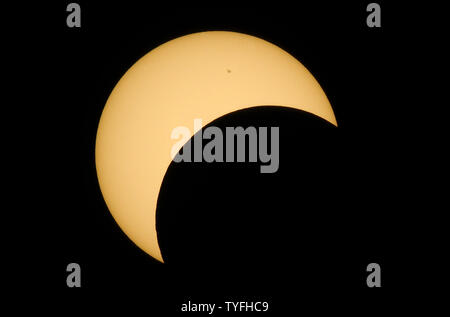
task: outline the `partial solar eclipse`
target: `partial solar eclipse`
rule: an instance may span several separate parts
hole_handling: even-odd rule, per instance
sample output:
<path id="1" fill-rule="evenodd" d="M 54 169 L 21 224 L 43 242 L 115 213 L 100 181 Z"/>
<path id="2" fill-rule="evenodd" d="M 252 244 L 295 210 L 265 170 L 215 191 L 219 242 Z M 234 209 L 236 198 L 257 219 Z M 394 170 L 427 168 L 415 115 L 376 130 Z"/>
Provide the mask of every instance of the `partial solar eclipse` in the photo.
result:
<path id="1" fill-rule="evenodd" d="M 180 126 L 191 126 L 196 118 L 201 118 L 204 125 L 231 112 L 260 105 L 270 105 L 290 107 L 309 112 L 337 125 L 332 108 L 323 90 L 309 71 L 295 58 L 280 48 L 264 40 L 240 33 L 221 31 L 193 33 L 170 41 L 152 50 L 133 65 L 118 82 L 108 99 L 101 116 L 97 133 L 95 153 L 96 167 L 100 188 L 110 212 L 120 227 L 135 244 L 155 259 L 163 261 L 157 238 L 155 219 L 158 195 L 165 173 L 172 160 L 170 153 L 173 145 L 171 133 L 174 128 Z"/>

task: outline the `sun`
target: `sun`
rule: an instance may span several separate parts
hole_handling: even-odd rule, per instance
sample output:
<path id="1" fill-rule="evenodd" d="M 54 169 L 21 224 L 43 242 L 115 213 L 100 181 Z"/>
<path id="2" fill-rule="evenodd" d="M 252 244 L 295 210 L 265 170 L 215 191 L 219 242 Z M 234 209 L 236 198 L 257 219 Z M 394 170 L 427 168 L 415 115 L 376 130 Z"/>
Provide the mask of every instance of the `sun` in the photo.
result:
<path id="1" fill-rule="evenodd" d="M 179 126 L 190 126 L 195 119 L 201 118 L 204 125 L 228 113 L 242 109 L 262 105 L 275 105 L 291 107 L 309 112 L 337 125 L 331 105 L 321 87 L 310 72 L 295 58 L 277 46 L 257 37 L 234 32 L 212 31 L 191 34 L 170 41 L 152 50 L 133 65 L 118 82 L 108 99 L 101 116 L 97 132 L 95 156 L 98 179 L 103 196 L 112 215 L 120 227 L 133 242 L 152 257 L 163 262 L 157 239 L 155 220 L 157 198 L 166 171 L 171 161 L 172 129 Z"/>

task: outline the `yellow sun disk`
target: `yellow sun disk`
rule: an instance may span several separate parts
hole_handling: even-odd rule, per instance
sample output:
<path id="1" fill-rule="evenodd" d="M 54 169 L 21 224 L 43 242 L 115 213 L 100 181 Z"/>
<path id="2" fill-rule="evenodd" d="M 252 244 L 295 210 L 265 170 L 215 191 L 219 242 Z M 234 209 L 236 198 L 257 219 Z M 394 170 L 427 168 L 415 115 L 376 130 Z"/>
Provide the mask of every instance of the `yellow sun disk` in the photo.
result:
<path id="1" fill-rule="evenodd" d="M 264 105 L 288 106 L 312 113 L 336 125 L 336 121 L 331 105 L 319 84 L 302 64 L 277 46 L 256 37 L 233 32 L 213 31 L 187 35 L 168 42 L 151 51 L 130 68 L 112 91 L 101 116 L 96 139 L 96 166 L 100 187 L 107 205 L 116 222 L 133 242 L 154 258 L 163 261 L 157 239 L 155 219 L 158 194 L 166 171 L 171 161 L 171 148 L 176 141 L 170 138 L 172 130 L 179 126 L 190 127 L 193 136 L 193 123 L 196 118 L 202 119 L 204 125 L 228 113 L 249 107 Z"/>

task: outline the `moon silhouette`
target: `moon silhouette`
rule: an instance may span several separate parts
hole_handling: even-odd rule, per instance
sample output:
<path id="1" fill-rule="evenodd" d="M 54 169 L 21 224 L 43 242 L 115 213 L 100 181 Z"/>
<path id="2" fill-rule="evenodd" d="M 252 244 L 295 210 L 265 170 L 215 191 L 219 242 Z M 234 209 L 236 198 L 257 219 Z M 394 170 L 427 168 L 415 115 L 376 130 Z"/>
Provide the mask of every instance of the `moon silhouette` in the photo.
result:
<path id="1" fill-rule="evenodd" d="M 170 41 L 152 50 L 134 64 L 119 81 L 108 98 L 100 119 L 96 140 L 95 155 L 97 174 L 101 191 L 110 212 L 120 227 L 135 244 L 155 259 L 163 262 L 157 238 L 155 215 L 159 191 L 166 171 L 172 160 L 171 151 L 174 141 L 170 138 L 173 128 L 180 126 L 192 127 L 195 118 L 201 118 L 204 125 L 230 112 L 260 105 L 286 106 L 309 112 L 337 125 L 332 108 L 323 90 L 309 71 L 295 58 L 277 46 L 256 37 L 240 33 L 223 31 L 211 31 L 191 34 Z M 192 130 L 191 138 L 196 131 Z"/>

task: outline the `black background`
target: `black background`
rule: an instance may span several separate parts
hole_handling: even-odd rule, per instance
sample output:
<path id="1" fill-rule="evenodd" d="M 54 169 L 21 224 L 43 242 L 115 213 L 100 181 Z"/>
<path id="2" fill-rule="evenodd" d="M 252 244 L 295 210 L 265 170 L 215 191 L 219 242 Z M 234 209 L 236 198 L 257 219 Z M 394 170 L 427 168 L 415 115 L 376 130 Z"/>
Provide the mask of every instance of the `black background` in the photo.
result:
<path id="1" fill-rule="evenodd" d="M 412 31 L 398 19 L 405 16 L 404 8 L 382 1 L 382 28 L 366 27 L 366 3 L 284 2 L 239 4 L 223 3 L 211 5 L 169 3 L 165 6 L 139 2 L 103 3 L 81 2 L 83 27 L 70 29 L 65 25 L 67 1 L 56 5 L 47 5 L 41 23 L 36 24 L 35 47 L 43 57 L 30 77 L 42 84 L 44 99 L 39 106 L 39 137 L 46 141 L 29 150 L 44 158 L 37 175 L 36 212 L 44 222 L 37 231 L 46 239 L 33 242 L 27 264 L 39 258 L 39 296 L 76 308 L 96 307 L 103 309 L 129 308 L 160 315 L 180 311 L 181 304 L 189 299 L 198 303 L 218 303 L 228 300 L 269 300 L 271 314 L 296 313 L 308 309 L 318 312 L 376 313 L 386 310 L 387 305 L 401 303 L 400 298 L 410 298 L 442 272 L 433 259 L 443 251 L 437 243 L 442 239 L 434 213 L 443 208 L 437 201 L 445 189 L 435 186 L 444 177 L 438 165 L 443 156 L 433 154 L 444 146 L 442 126 L 433 125 L 427 112 L 421 113 L 422 103 L 413 95 L 416 87 L 410 84 L 412 55 L 410 40 Z M 145 53 L 169 40 L 190 33 L 208 30 L 228 30 L 250 34 L 274 43 L 301 61 L 321 84 L 334 109 L 339 128 L 322 127 L 325 123 L 306 114 L 283 109 L 238 113 L 221 119 L 217 125 L 275 125 L 281 128 L 280 172 L 272 175 L 260 175 L 254 165 L 200 164 L 170 166 L 158 202 L 158 219 L 163 256 L 173 259 L 164 265 L 155 261 L 131 242 L 113 220 L 100 193 L 95 171 L 94 152 L 96 130 L 104 104 L 118 80 Z M 82 288 L 70 290 L 66 285 L 66 265 L 72 262 L 80 263 L 82 270 Z M 382 289 L 369 289 L 366 285 L 366 265 L 372 262 L 380 263 L 382 270 Z M 228 224 L 219 223 L 207 230 L 201 219 L 210 212 L 221 216 L 230 211 L 234 216 Z M 191 222 L 199 234 L 191 240 L 179 241 L 180 221 Z M 232 226 L 234 239 L 229 246 L 217 245 L 219 233 Z M 183 253 L 182 243 L 201 241 L 191 255 Z M 269 239 L 264 230 L 253 229 L 275 226 Z M 253 239 L 241 241 L 251 229 Z M 191 211 L 195 218 L 182 217 Z M 206 256 L 213 249 L 216 257 Z M 299 122 L 311 125 L 304 129 Z M 209 234 L 216 239 L 203 238 Z M 27 281 L 19 287 L 27 288 Z"/>

